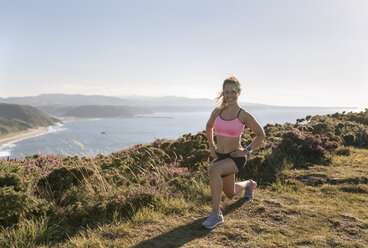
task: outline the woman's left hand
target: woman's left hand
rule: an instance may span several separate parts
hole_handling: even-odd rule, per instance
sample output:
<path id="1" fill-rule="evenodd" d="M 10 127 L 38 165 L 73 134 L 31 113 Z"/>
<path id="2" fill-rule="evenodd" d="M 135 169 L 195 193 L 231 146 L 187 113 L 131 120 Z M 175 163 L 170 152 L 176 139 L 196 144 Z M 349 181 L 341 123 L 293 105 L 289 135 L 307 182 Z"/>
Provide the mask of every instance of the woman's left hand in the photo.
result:
<path id="1" fill-rule="evenodd" d="M 235 150 L 229 154 L 233 157 L 244 157 L 247 153 L 247 151 L 243 148 L 237 148 L 239 149 Z"/>

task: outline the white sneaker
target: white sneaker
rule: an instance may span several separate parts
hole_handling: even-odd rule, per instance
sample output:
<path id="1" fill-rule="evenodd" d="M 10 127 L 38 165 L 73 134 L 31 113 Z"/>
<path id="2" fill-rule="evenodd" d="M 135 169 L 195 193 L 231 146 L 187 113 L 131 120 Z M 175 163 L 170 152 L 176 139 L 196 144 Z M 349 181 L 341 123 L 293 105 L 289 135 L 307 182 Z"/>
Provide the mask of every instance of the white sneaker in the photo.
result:
<path id="1" fill-rule="evenodd" d="M 243 197 L 244 198 L 250 199 L 249 200 L 254 198 L 254 189 L 257 187 L 257 183 L 254 181 L 250 179 L 251 186 L 246 189 Z"/>
<path id="2" fill-rule="evenodd" d="M 224 219 L 221 210 L 219 214 L 217 214 L 213 209 L 210 214 L 206 220 L 201 224 L 206 228 L 211 229 L 216 227 L 218 225 L 223 223 L 224 221 Z"/>

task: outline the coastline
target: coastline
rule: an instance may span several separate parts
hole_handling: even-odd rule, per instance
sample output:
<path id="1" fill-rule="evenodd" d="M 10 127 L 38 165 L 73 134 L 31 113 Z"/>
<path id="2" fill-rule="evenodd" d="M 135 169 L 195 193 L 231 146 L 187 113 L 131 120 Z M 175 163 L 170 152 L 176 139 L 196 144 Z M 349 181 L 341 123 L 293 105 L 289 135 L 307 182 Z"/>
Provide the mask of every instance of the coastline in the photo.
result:
<path id="1" fill-rule="evenodd" d="M 38 127 L 40 128 L 35 128 L 22 131 L 9 134 L 3 137 L 0 137 L 0 146 L 11 143 L 15 141 L 24 139 L 39 135 L 45 133 L 49 130 L 49 127 Z"/>

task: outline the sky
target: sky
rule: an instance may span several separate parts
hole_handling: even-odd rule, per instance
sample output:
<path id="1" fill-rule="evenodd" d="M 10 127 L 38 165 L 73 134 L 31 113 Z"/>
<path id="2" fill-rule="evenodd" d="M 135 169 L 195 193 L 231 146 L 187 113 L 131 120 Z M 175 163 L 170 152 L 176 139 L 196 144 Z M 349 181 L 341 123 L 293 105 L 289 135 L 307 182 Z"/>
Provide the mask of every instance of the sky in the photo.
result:
<path id="1" fill-rule="evenodd" d="M 224 79 L 230 76 L 236 76 L 242 85 L 240 101 L 285 106 L 323 106 L 368 107 L 368 1 L 364 0 L 157 0 L 114 1 L 110 0 L 53 0 L 0 0 L 0 97 L 29 96 L 50 93 L 120 96 L 181 96 L 195 98 L 215 98 L 221 90 Z"/>

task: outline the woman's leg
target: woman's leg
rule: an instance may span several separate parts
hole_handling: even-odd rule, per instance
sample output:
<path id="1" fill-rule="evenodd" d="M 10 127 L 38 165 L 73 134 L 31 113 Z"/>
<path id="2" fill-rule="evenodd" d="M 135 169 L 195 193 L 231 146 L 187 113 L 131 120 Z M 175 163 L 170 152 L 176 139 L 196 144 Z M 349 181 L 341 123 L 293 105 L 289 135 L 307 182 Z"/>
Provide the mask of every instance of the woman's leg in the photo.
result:
<path id="1" fill-rule="evenodd" d="M 223 187 L 223 183 L 222 176 L 229 176 L 233 175 L 238 172 L 238 168 L 237 167 L 232 159 L 227 158 L 227 159 L 222 160 L 215 163 L 210 166 L 208 171 L 211 191 L 212 196 L 213 210 L 217 213 L 221 212 L 220 211 L 220 207 L 221 195 L 224 188 Z"/>
<path id="2" fill-rule="evenodd" d="M 231 198 L 243 190 L 249 187 L 250 185 L 250 180 L 238 182 L 235 183 L 235 173 L 234 175 L 230 175 L 222 178 L 223 184 L 223 190 L 225 194 L 228 198 Z"/>

